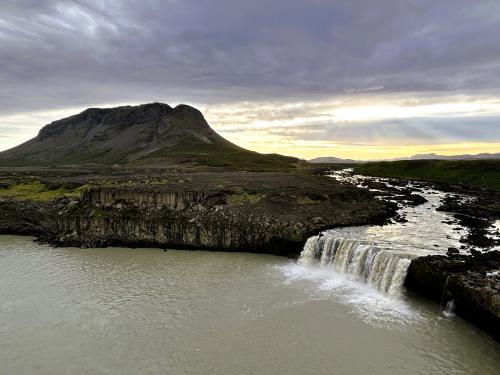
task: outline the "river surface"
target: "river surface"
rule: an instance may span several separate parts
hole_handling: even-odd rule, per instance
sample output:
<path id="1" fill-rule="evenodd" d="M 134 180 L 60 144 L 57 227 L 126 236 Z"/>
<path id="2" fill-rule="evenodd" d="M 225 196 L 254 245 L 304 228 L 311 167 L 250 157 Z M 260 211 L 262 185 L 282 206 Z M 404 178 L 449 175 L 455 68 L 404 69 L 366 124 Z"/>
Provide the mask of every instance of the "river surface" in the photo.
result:
<path id="1" fill-rule="evenodd" d="M 436 305 L 404 293 L 396 298 L 327 268 L 304 266 L 285 258 L 254 254 L 111 248 L 99 249 L 52 248 L 34 243 L 30 237 L 0 236 L 0 374 L 301 374 L 500 374 L 500 346 L 472 325 L 457 317 L 447 319 Z"/>

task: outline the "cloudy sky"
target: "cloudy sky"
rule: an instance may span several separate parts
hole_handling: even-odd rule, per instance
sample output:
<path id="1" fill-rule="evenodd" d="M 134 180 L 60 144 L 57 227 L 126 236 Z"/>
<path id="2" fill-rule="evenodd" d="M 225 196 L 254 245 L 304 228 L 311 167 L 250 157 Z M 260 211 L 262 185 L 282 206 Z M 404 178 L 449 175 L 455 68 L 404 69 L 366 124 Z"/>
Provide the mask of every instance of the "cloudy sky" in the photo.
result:
<path id="1" fill-rule="evenodd" d="M 426 152 L 448 154 L 500 152 L 500 1 L 495 0 L 193 0 L 3 0 L 0 9 L 0 150 L 7 149 L 36 135 L 42 125 L 92 106 L 109 106 L 159 101 L 174 105 L 181 103 L 194 105 L 203 111 L 213 128 L 235 143 L 262 152 L 275 152 L 303 157 L 332 156 L 368 159 L 397 157 Z"/>

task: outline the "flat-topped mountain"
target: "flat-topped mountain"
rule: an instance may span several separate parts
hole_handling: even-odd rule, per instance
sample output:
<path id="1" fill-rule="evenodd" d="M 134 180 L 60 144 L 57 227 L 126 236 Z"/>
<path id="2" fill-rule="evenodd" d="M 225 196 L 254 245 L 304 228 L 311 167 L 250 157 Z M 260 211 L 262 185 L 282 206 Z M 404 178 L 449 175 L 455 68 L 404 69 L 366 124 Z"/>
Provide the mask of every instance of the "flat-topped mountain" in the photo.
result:
<path id="1" fill-rule="evenodd" d="M 274 154 L 264 155 L 241 148 L 222 137 L 211 128 L 199 110 L 186 105 L 180 105 L 174 108 L 162 103 L 153 103 L 136 106 L 125 106 L 113 108 L 90 108 L 76 115 L 53 122 L 43 127 L 36 137 L 16 147 L 0 153 L 0 166 L 95 164 L 109 165 L 116 164 L 123 165 L 160 167 L 190 164 L 227 167 L 239 169 L 264 169 L 289 167 L 299 159 Z"/>

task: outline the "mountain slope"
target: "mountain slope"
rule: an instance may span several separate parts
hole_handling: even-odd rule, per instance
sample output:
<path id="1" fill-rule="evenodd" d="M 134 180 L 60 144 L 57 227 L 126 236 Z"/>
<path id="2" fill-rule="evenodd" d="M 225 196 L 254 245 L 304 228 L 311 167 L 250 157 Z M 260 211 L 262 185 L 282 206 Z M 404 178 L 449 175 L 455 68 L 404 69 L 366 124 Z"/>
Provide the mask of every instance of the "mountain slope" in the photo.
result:
<path id="1" fill-rule="evenodd" d="M 0 153 L 0 166 L 39 165 L 96 164 L 108 165 L 113 164 L 156 167 L 189 164 L 195 164 L 241 168 L 283 168 L 297 162 L 297 159 L 276 155 L 264 155 L 241 148 L 223 138 L 212 129 L 198 110 L 185 104 L 173 108 L 161 102 L 136 106 L 127 106 L 112 108 L 90 108 L 81 113 L 52 123 L 42 128 L 36 137 L 16 147 Z"/>

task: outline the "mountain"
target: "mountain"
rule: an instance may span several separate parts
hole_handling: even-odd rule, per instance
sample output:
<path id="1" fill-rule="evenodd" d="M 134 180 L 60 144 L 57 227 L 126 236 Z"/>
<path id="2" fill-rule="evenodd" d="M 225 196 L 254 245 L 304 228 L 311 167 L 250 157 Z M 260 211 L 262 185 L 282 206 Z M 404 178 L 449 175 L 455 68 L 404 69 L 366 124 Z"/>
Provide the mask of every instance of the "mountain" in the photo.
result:
<path id="1" fill-rule="evenodd" d="M 428 159 L 443 160 L 473 160 L 496 159 L 500 159 L 500 153 L 490 154 L 492 153 L 483 153 L 472 155 L 468 154 L 460 155 L 451 155 L 453 156 L 440 155 L 433 153 L 427 154 L 417 154 L 407 159 L 398 159 L 401 160 L 424 160 Z"/>
<path id="2" fill-rule="evenodd" d="M 16 147 L 0 153 L 0 166 L 47 165 L 91 164 L 110 165 L 148 166 L 159 167 L 191 164 L 246 169 L 268 169 L 290 167 L 299 159 L 274 154 L 266 155 L 244 149 L 228 141 L 213 130 L 208 124 L 200 111 L 187 105 L 180 105 L 174 108 L 162 103 L 153 103 L 136 106 L 125 106 L 113 108 L 90 108 L 76 115 L 53 122 L 43 127 L 36 137 Z"/>
<path id="3" fill-rule="evenodd" d="M 358 163 L 358 161 L 350 159 L 343 159 L 335 157 L 318 157 L 307 161 L 309 161 L 311 163 Z"/>

